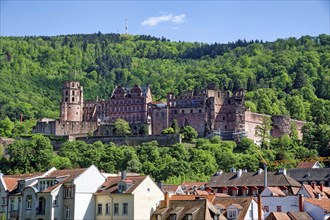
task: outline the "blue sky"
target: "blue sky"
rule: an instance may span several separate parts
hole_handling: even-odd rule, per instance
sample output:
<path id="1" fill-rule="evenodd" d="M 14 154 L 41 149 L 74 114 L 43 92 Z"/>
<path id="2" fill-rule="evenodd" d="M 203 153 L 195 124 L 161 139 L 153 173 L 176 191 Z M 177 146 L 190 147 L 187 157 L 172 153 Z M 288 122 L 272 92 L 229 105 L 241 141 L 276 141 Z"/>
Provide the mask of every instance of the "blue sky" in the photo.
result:
<path id="1" fill-rule="evenodd" d="M 115 1 L 111 0 L 95 1 L 69 1 L 63 0 L 57 1 L 45 0 L 35 1 L 23 0 L 19 1 L 11 0 L 1 0 L 0 23 L 0 36 L 52 35 L 86 33 L 95 33 L 99 31 L 103 33 L 125 33 L 125 19 L 128 19 L 128 34 L 142 34 L 160 37 L 164 36 L 172 41 L 188 41 L 192 42 L 225 43 L 243 39 L 249 40 L 254 39 L 273 41 L 278 38 L 299 37 L 305 35 L 316 36 L 323 33 L 330 34 L 330 7 L 329 0 L 317 1 L 318 0 L 262 1 L 191 1 L 187 0 L 177 1 L 164 0 L 160 1 Z"/>

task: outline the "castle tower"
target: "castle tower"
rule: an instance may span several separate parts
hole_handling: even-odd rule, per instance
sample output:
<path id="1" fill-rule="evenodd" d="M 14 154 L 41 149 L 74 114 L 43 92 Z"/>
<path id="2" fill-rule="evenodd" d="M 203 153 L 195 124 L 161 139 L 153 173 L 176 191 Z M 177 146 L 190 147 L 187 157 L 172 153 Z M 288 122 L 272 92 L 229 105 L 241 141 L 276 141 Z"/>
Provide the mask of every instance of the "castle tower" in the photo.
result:
<path id="1" fill-rule="evenodd" d="M 60 121 L 82 121 L 83 111 L 83 88 L 78 81 L 68 81 L 63 84 L 62 93 L 61 109 L 60 110 L 61 114 L 60 117 Z"/>

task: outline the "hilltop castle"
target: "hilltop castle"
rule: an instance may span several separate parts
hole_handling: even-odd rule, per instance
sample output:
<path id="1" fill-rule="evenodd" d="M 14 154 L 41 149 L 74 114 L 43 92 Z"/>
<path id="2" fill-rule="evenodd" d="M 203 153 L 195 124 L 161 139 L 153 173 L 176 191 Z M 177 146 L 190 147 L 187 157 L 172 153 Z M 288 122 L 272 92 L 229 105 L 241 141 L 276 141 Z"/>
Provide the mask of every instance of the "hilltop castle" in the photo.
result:
<path id="1" fill-rule="evenodd" d="M 34 133 L 41 133 L 49 135 L 62 136 L 85 136 L 88 134 L 92 134 L 96 136 L 110 136 L 114 135 L 112 125 L 116 119 L 121 118 L 129 122 L 133 135 L 142 135 L 161 134 L 162 130 L 171 126 L 174 120 L 177 120 L 179 126 L 182 127 L 188 125 L 192 126 L 198 132 L 199 136 L 219 135 L 225 140 L 236 140 L 246 136 L 256 141 L 255 130 L 256 126 L 261 124 L 264 117 L 271 117 L 273 123 L 271 133 L 275 137 L 279 137 L 291 131 L 291 124 L 295 123 L 299 135 L 301 138 L 301 128 L 305 122 L 292 120 L 287 116 L 271 116 L 254 113 L 247 110 L 244 105 L 244 91 L 240 91 L 233 93 L 219 91 L 214 85 L 201 90 L 196 90 L 177 96 L 172 93 L 167 94 L 167 102 L 157 101 L 152 101 L 152 94 L 149 86 L 140 87 L 136 85 L 132 87 L 126 87 L 119 86 L 115 88 L 109 100 L 96 100 L 84 101 L 83 96 L 83 88 L 78 81 L 68 81 L 63 84 L 60 116 L 60 120 L 46 119 L 40 120 L 34 130 Z"/>

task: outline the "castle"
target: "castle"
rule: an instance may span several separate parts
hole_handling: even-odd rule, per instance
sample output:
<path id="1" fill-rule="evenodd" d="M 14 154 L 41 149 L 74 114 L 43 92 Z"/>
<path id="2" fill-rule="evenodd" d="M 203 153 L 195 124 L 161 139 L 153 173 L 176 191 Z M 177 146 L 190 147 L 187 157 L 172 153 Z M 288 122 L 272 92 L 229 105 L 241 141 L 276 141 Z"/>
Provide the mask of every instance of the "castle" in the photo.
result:
<path id="1" fill-rule="evenodd" d="M 297 129 L 299 137 L 301 138 L 301 129 L 305 122 L 290 119 L 288 116 L 279 115 L 272 116 L 249 112 L 244 105 L 244 90 L 233 93 L 220 91 L 213 85 L 201 90 L 196 90 L 177 96 L 172 93 L 168 93 L 166 102 L 160 101 L 153 101 L 151 91 L 149 86 L 140 87 L 136 85 L 132 87 L 126 87 L 119 86 L 115 88 L 109 100 L 96 100 L 84 101 L 83 96 L 83 88 L 78 81 L 68 81 L 63 84 L 60 116 L 60 120 L 46 119 L 40 120 L 34 130 L 34 133 L 41 133 L 49 135 L 62 136 L 86 136 L 91 133 L 95 136 L 114 136 L 113 124 L 116 119 L 121 118 L 130 123 L 132 135 L 142 135 L 161 134 L 162 130 L 171 126 L 176 119 L 180 128 L 187 125 L 194 127 L 201 137 L 213 135 L 220 135 L 223 140 L 238 140 L 245 136 L 257 142 L 259 138 L 255 136 L 255 129 L 257 125 L 261 125 L 264 117 L 270 117 L 272 121 L 271 135 L 278 138 L 284 134 L 289 134 L 291 130 L 291 124 L 294 123 Z"/>

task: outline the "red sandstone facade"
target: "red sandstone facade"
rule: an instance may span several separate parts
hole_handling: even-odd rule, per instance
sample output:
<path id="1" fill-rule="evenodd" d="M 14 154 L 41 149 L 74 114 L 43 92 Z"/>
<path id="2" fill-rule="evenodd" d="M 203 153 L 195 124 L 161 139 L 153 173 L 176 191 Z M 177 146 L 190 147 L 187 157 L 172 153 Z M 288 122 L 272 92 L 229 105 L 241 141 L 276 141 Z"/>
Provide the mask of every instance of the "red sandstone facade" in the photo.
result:
<path id="1" fill-rule="evenodd" d="M 132 134 L 161 134 L 162 130 L 171 126 L 174 120 L 177 120 L 179 126 L 182 127 L 189 125 L 196 129 L 200 136 L 219 135 L 225 140 L 238 140 L 245 136 L 257 141 L 259 140 L 255 135 L 255 129 L 257 125 L 261 125 L 263 117 L 272 117 L 247 111 L 244 105 L 244 91 L 239 91 L 233 94 L 220 91 L 213 86 L 200 90 L 190 91 L 176 97 L 173 93 L 168 93 L 166 102 L 158 101 L 153 103 L 150 87 L 148 86 L 141 87 L 136 85 L 129 88 L 118 86 L 113 92 L 110 99 L 106 100 L 97 100 L 83 101 L 83 88 L 78 81 L 69 81 L 64 83 L 62 90 L 62 96 L 60 120 L 48 120 L 38 122 L 34 132 L 55 135 L 85 135 L 88 133 L 101 136 L 110 136 L 114 135 L 112 125 L 116 119 L 121 118 L 129 122 L 131 126 Z M 304 122 L 291 120 L 288 116 L 272 116 L 273 126 L 271 133 L 274 137 L 279 137 L 286 133 L 290 133 L 291 123 L 295 123 L 299 133 Z"/>

